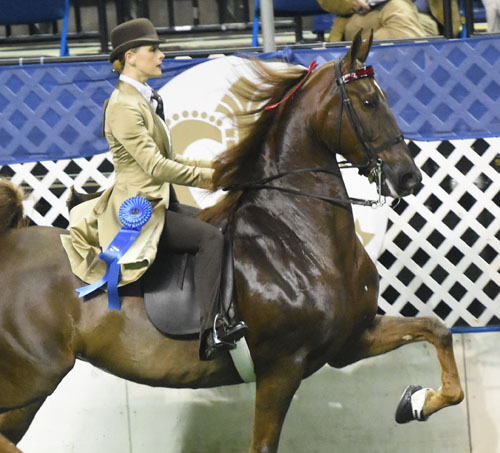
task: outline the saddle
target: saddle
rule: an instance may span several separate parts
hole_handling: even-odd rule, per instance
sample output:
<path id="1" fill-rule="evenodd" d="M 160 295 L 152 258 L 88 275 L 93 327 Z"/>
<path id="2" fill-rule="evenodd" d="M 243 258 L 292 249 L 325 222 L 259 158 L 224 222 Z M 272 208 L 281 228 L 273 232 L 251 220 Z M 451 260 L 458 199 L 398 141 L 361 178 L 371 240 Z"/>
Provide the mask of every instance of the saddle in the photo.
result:
<path id="1" fill-rule="evenodd" d="M 137 281 L 118 289 L 120 297 L 131 296 L 144 298 L 145 310 L 150 321 L 159 331 L 168 336 L 177 338 L 181 337 L 190 338 L 199 336 L 200 328 L 200 308 L 196 300 L 194 292 L 194 256 L 188 253 L 180 254 L 168 251 L 164 252 L 159 250 L 155 261 L 141 278 Z M 232 239 L 228 228 L 223 224 L 224 238 L 224 248 L 221 275 L 220 304 L 220 312 L 234 320 L 236 313 L 233 299 L 234 283 L 234 268 Z M 84 201 L 97 197 L 101 193 L 89 194 L 83 194 L 72 188 L 67 204 L 69 210 Z M 175 191 L 171 198 L 176 200 Z"/>
<path id="2" fill-rule="evenodd" d="M 168 256 L 159 256 L 141 279 L 145 308 L 148 317 L 154 326 L 167 336 L 178 337 L 187 336 L 191 337 L 198 336 L 200 331 L 200 308 L 196 300 L 194 292 L 194 256 L 190 254 L 177 254 L 167 252 Z M 232 242 L 229 233 L 224 233 L 224 250 L 222 271 L 221 275 L 220 308 L 221 312 L 228 313 L 230 318 L 234 317 L 233 291 L 234 287 L 234 268 Z"/>

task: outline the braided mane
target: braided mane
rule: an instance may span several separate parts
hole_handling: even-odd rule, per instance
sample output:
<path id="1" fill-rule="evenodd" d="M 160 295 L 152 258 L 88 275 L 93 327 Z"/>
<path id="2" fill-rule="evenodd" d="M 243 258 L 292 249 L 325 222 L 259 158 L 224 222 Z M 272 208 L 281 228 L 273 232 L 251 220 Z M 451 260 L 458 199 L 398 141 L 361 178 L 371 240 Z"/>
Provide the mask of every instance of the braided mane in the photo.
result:
<path id="1" fill-rule="evenodd" d="M 265 106 L 280 101 L 291 88 L 298 83 L 307 71 L 303 68 L 291 65 L 284 69 L 273 69 L 256 59 L 251 59 L 250 67 L 256 78 L 256 82 L 243 77 L 231 90 L 240 98 L 250 103 L 257 103 L 258 107 L 256 108 L 237 113 L 235 118 L 239 133 L 244 136 L 238 143 L 225 151 L 215 160 L 213 182 L 215 188 L 222 188 L 251 180 L 255 169 L 257 158 L 262 150 L 277 110 L 265 110 Z M 215 205 L 204 210 L 200 214 L 200 218 L 211 223 L 216 223 L 228 217 L 237 207 L 242 191 L 236 190 L 229 190 L 227 194 Z"/>

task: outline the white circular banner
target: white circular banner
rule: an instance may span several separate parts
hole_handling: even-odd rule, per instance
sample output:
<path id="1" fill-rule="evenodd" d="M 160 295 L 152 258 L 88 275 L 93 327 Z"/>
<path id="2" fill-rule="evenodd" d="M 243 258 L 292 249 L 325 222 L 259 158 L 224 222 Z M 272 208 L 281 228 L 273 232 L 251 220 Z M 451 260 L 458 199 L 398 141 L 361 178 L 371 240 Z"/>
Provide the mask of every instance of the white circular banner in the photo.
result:
<path id="1" fill-rule="evenodd" d="M 239 133 L 231 118 L 233 113 L 248 109 L 230 89 L 243 76 L 250 79 L 254 77 L 253 72 L 249 69 L 247 60 L 233 56 L 216 58 L 197 65 L 183 72 L 163 86 L 159 91 L 164 101 L 165 117 L 171 132 L 173 148 L 176 153 L 199 159 L 213 159 L 221 152 L 238 141 Z M 381 252 L 387 224 L 387 207 L 375 209 L 365 207 L 353 206 L 357 233 L 374 262 Z M 343 175 L 350 197 L 377 199 L 375 184 L 369 184 L 366 178 L 358 175 L 356 170 L 344 170 Z M 210 193 L 202 189 L 177 187 L 176 190 L 181 202 L 203 208 L 213 205 L 223 192 Z M 284 63 L 274 62 L 266 64 L 284 67 Z"/>

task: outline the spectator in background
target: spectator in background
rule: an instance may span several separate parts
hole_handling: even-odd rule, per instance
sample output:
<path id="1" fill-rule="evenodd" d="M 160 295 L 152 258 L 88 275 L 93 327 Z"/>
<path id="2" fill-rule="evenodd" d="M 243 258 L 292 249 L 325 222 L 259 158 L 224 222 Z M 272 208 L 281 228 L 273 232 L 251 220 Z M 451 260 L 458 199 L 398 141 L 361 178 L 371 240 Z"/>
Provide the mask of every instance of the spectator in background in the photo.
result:
<path id="1" fill-rule="evenodd" d="M 367 37 L 373 28 L 374 34 L 374 39 L 412 38 L 439 35 L 438 24 L 444 25 L 443 0 L 437 0 L 386 0 L 317 0 L 321 7 L 327 11 L 336 15 L 328 41 L 350 41 L 359 29 L 364 29 L 363 37 Z M 452 28 L 454 36 L 458 35 L 461 26 L 457 0 L 452 0 Z"/>
<path id="2" fill-rule="evenodd" d="M 500 32 L 500 0 L 482 0 L 486 12 L 487 26 L 487 32 Z"/>
<path id="3" fill-rule="evenodd" d="M 123 21 L 126 22 L 130 20 L 141 16 L 140 12 L 141 12 L 143 8 L 142 1 L 144 0 L 121 0 L 121 13 L 123 16 Z"/>

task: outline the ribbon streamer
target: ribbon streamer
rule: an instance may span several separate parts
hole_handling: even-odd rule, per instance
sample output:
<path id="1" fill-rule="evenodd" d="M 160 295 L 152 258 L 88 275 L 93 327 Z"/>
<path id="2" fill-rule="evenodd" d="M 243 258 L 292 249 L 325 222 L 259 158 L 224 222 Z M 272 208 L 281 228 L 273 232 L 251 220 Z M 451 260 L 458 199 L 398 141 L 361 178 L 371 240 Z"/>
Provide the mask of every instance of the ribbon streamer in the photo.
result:
<path id="1" fill-rule="evenodd" d="M 77 289 L 78 297 L 82 298 L 90 294 L 103 286 L 107 283 L 108 299 L 108 310 L 115 309 L 120 311 L 120 302 L 118 292 L 118 282 L 120 270 L 120 266 L 119 261 L 128 250 L 140 233 L 143 225 L 147 223 L 151 217 L 152 213 L 152 207 L 149 201 L 142 197 L 137 196 L 128 199 L 123 202 L 119 210 L 119 218 L 123 226 L 114 238 L 106 250 L 100 253 L 99 258 L 105 262 L 107 267 L 106 272 L 102 279 L 96 282 Z"/>

